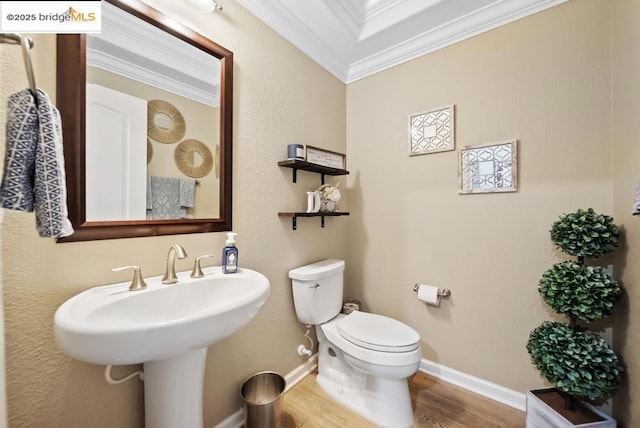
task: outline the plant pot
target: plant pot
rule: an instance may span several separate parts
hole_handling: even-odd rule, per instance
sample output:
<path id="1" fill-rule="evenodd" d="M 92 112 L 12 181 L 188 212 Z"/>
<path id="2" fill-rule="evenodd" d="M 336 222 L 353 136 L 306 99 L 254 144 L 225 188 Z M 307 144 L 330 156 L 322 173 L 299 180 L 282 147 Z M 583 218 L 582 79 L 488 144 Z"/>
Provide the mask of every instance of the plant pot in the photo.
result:
<path id="1" fill-rule="evenodd" d="M 574 427 L 597 428 L 616 428 L 617 425 L 615 420 L 589 404 L 576 401 L 574 410 L 565 409 L 565 402 L 564 395 L 555 388 L 528 391 L 526 395 L 526 428 L 567 428 Z"/>

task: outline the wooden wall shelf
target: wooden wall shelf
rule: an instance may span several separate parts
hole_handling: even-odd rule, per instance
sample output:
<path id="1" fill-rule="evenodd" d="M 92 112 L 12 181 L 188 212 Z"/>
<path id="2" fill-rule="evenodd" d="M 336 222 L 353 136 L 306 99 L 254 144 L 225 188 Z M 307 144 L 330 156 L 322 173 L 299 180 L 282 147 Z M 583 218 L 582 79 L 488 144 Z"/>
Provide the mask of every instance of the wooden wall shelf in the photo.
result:
<path id="1" fill-rule="evenodd" d="M 284 217 L 292 217 L 292 229 L 295 230 L 297 229 L 297 217 L 321 217 L 321 227 L 324 227 L 324 217 L 341 216 L 348 216 L 350 212 L 320 212 L 316 213 L 296 212 L 279 212 L 277 216 Z"/>
<path id="2" fill-rule="evenodd" d="M 333 168 L 311 163 L 305 161 L 294 159 L 290 159 L 277 162 L 279 166 L 293 169 L 293 183 L 296 183 L 297 173 L 298 169 L 321 174 L 321 184 L 325 184 L 324 176 L 327 175 L 333 176 L 348 175 L 349 171 L 343 169 Z M 292 229 L 297 230 L 297 217 L 321 217 L 321 227 L 324 228 L 325 222 L 325 217 L 345 216 L 349 215 L 349 212 L 319 212 L 315 213 L 299 212 L 279 212 L 277 216 L 284 217 L 292 217 Z"/>
<path id="3" fill-rule="evenodd" d="M 293 182 L 296 183 L 297 173 L 298 170 L 303 170 L 317 173 L 321 174 L 321 183 L 324 184 L 324 176 L 327 175 L 333 176 L 348 175 L 349 171 L 343 169 L 333 168 L 311 163 L 305 161 L 293 159 L 278 161 L 279 166 L 293 169 Z"/>

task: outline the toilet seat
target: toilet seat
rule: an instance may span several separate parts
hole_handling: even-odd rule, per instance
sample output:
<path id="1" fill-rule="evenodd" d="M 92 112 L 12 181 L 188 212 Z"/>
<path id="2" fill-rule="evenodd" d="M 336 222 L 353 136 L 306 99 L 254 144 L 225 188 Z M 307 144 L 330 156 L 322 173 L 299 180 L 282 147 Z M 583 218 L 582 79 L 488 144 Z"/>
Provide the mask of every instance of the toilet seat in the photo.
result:
<path id="1" fill-rule="evenodd" d="M 414 365 L 419 363 L 422 357 L 422 352 L 419 343 L 415 350 L 402 352 L 396 352 L 380 351 L 366 348 L 355 343 L 345 338 L 339 331 L 339 327 L 343 319 L 350 316 L 354 313 L 347 315 L 339 314 L 332 320 L 317 326 L 319 341 L 326 340 L 341 351 L 345 355 L 349 355 L 357 359 L 370 364 L 380 365 L 382 367 L 405 367 Z"/>
<path id="2" fill-rule="evenodd" d="M 338 324 L 338 331 L 341 337 L 356 345 L 367 349 L 384 352 L 396 353 L 413 351 L 419 347 L 420 336 L 414 329 L 395 319 L 380 315 L 358 311 L 354 311 L 340 320 Z"/>

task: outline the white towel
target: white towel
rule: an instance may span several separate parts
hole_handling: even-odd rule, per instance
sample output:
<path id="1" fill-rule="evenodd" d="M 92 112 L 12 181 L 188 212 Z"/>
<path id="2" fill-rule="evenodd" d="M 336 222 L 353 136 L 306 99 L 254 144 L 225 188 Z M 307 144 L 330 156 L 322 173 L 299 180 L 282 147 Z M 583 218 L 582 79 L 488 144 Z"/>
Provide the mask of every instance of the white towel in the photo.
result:
<path id="1" fill-rule="evenodd" d="M 62 138 L 62 127 L 58 110 L 51 102 L 47 94 L 37 89 L 38 106 L 36 106 L 31 92 L 26 89 L 8 97 L 8 105 L 7 131 L 5 161 L 2 183 L 0 187 L 0 201 L 2 207 L 22 211 L 35 211 L 37 229 L 41 237 L 64 237 L 73 234 L 72 225 L 68 219 Z"/>

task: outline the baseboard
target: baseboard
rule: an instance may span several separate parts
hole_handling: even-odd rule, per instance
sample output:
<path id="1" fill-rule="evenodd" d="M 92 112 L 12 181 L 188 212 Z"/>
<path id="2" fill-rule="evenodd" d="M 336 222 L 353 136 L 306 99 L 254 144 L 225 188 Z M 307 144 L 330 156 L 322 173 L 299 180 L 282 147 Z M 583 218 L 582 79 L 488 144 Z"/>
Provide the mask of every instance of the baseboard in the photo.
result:
<path id="1" fill-rule="evenodd" d="M 285 392 L 289 390 L 305 378 L 305 377 L 316 369 L 318 365 L 318 354 L 316 353 L 310 357 L 307 361 L 296 368 L 285 376 L 286 386 Z"/>
<path id="2" fill-rule="evenodd" d="M 525 394 L 504 387 L 442 365 L 422 358 L 419 370 L 443 381 L 460 387 L 483 396 L 490 399 L 504 404 L 524 412 L 526 409 L 526 398 Z"/>
<path id="3" fill-rule="evenodd" d="M 318 355 L 316 353 L 305 362 L 286 375 L 285 374 L 286 387 L 285 392 L 289 390 L 317 368 L 318 362 Z M 216 428 L 242 428 L 244 424 L 244 410 L 241 408 L 226 418 L 221 422 L 214 427 Z"/>
<path id="4" fill-rule="evenodd" d="M 242 428 L 244 425 L 244 413 L 243 408 L 241 408 L 226 418 L 213 428 Z"/>

